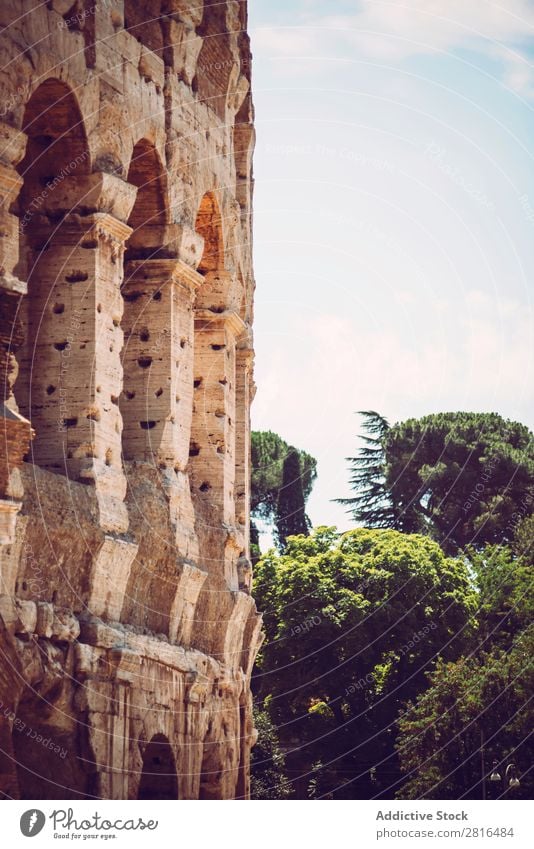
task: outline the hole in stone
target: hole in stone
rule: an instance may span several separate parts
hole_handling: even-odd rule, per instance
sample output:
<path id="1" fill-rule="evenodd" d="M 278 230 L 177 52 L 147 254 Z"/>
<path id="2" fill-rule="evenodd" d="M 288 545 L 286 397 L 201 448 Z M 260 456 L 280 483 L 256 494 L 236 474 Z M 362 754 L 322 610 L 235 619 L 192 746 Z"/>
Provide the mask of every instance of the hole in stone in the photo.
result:
<path id="1" fill-rule="evenodd" d="M 200 453 L 200 448 L 197 443 L 192 442 L 190 445 L 189 454 L 190 457 L 194 457 L 199 455 Z"/>
<path id="2" fill-rule="evenodd" d="M 225 453 L 225 449 L 224 446 L 218 445 L 217 448 L 217 453 L 219 454 L 223 454 Z"/>
<path id="3" fill-rule="evenodd" d="M 154 301 L 160 301 L 162 297 L 162 293 L 159 291 L 158 291 L 154 293 L 153 298 Z"/>
<path id="4" fill-rule="evenodd" d="M 139 423 L 141 428 L 145 430 L 148 430 L 154 428 L 156 424 L 156 421 L 152 420 L 148 420 L 150 421 L 142 421 Z"/>
<path id="5" fill-rule="evenodd" d="M 133 399 L 135 396 L 135 391 L 130 391 L 126 390 L 125 393 L 126 398 L 129 400 Z"/>
<path id="6" fill-rule="evenodd" d="M 101 386 L 99 385 L 96 386 L 96 391 L 97 393 L 101 393 Z"/>
<path id="7" fill-rule="evenodd" d="M 86 240 L 81 242 L 81 247 L 85 249 L 95 249 L 99 246 L 97 240 Z"/>
<path id="8" fill-rule="evenodd" d="M 66 281 L 70 283 L 82 282 L 88 280 L 88 274 L 81 271 L 77 271 L 65 277 Z"/>
<path id="9" fill-rule="evenodd" d="M 180 396 L 176 395 L 175 397 L 175 401 L 178 402 L 180 402 Z"/>
<path id="10" fill-rule="evenodd" d="M 219 418 L 223 418 L 225 417 L 225 413 L 224 410 L 218 409 L 214 412 L 215 417 Z"/>
<path id="11" fill-rule="evenodd" d="M 139 357 L 137 361 L 139 366 L 144 369 L 149 368 L 152 363 L 152 358 L 150 357 Z"/>
<path id="12" fill-rule="evenodd" d="M 210 484 L 208 482 L 204 482 L 200 485 L 199 490 L 202 492 L 208 492 L 211 488 Z"/>
<path id="13" fill-rule="evenodd" d="M 73 417 L 69 418 L 65 418 L 63 421 L 64 426 L 68 428 L 74 427 L 77 426 L 78 422 L 78 418 L 76 417 Z"/>
<path id="14" fill-rule="evenodd" d="M 110 353 L 114 351 L 114 345 L 112 344 L 110 344 L 109 349 Z"/>
<path id="15" fill-rule="evenodd" d="M 226 377 L 220 380 L 219 379 L 219 383 L 224 386 L 228 384 L 228 381 Z"/>
<path id="16" fill-rule="evenodd" d="M 100 313 L 102 312 L 102 307 L 100 303 L 97 306 L 97 312 Z"/>
<path id="17" fill-rule="evenodd" d="M 145 342 L 149 340 L 150 339 L 150 335 L 148 329 L 144 328 L 146 329 L 141 330 L 139 336 L 141 341 Z"/>
<path id="18" fill-rule="evenodd" d="M 211 346 L 212 350 L 217 351 L 221 350 L 225 348 L 225 345 L 223 344 L 211 344 Z"/>
<path id="19" fill-rule="evenodd" d="M 193 384 L 195 389 L 200 387 L 202 380 L 201 378 L 196 378 L 198 379 L 195 379 Z"/>
<path id="20" fill-rule="evenodd" d="M 112 404 L 117 405 L 118 405 L 119 401 L 118 397 L 114 395 L 111 395 L 110 398 Z"/>
<path id="21" fill-rule="evenodd" d="M 85 349 L 86 347 L 86 343 L 81 343 L 83 344 L 79 344 L 81 345 L 79 346 L 81 350 Z"/>
<path id="22" fill-rule="evenodd" d="M 24 580 L 22 584 L 22 588 L 25 592 L 27 589 L 27 582 L 25 581 Z"/>
<path id="23" fill-rule="evenodd" d="M 57 590 L 54 590 L 52 594 L 52 603 L 54 604 L 57 602 L 58 594 Z"/>
<path id="24" fill-rule="evenodd" d="M 128 292 L 123 294 L 123 297 L 125 301 L 130 302 L 134 302 L 140 298 L 142 296 L 142 292 L 136 291 L 132 291 L 134 292 Z"/>
<path id="25" fill-rule="evenodd" d="M 182 337 L 180 341 L 180 347 L 183 349 L 185 347 L 187 339 Z"/>
<path id="26" fill-rule="evenodd" d="M 87 413 L 86 417 L 87 419 L 92 421 L 99 422 L 101 418 L 100 411 L 98 410 L 93 410 L 88 413 Z"/>
<path id="27" fill-rule="evenodd" d="M 159 389 L 154 392 L 156 393 L 154 393 L 156 397 L 160 397 L 163 393 L 163 389 L 161 388 L 160 388 Z"/>
<path id="28" fill-rule="evenodd" d="M 69 343 L 66 341 L 59 343 L 54 343 L 54 348 L 59 351 L 64 351 L 67 347 Z"/>
<path id="29" fill-rule="evenodd" d="M 112 460 L 113 456 L 112 449 L 108 448 L 106 451 L 105 456 L 105 465 L 107 466 L 111 466 L 112 464 Z"/>
<path id="30" fill-rule="evenodd" d="M 46 391 L 47 395 L 51 395 L 56 391 L 56 387 L 52 385 L 49 385 L 46 389 Z"/>
<path id="31" fill-rule="evenodd" d="M 64 312 L 65 306 L 63 303 L 56 303 L 53 308 L 53 313 L 56 314 L 61 314 Z"/>
<path id="32" fill-rule="evenodd" d="M 119 327 L 120 322 L 118 318 L 113 318 L 112 321 L 115 328 Z"/>

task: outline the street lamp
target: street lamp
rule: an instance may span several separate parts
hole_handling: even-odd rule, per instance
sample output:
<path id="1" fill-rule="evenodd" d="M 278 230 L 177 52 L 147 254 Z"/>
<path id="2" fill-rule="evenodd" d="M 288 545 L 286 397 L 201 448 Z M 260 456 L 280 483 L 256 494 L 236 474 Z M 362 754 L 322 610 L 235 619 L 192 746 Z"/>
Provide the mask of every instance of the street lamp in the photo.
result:
<path id="1" fill-rule="evenodd" d="M 509 788 L 512 789 L 516 788 L 520 786 L 520 781 L 517 775 L 517 769 L 515 763 L 509 763 L 506 767 L 504 775 Z M 502 777 L 499 768 L 499 762 L 495 759 L 493 762 L 492 771 L 489 777 L 489 781 L 496 784 L 502 781 Z"/>
<path id="2" fill-rule="evenodd" d="M 505 776 L 509 781 L 508 783 L 510 788 L 515 788 L 520 786 L 520 781 L 517 775 L 516 767 L 514 763 L 510 763 L 506 768 Z"/>
<path id="3" fill-rule="evenodd" d="M 492 782 L 498 782 L 502 780 L 502 778 L 498 770 L 498 765 L 499 765 L 497 760 L 494 760 L 493 763 L 492 772 L 491 772 L 489 780 Z"/>

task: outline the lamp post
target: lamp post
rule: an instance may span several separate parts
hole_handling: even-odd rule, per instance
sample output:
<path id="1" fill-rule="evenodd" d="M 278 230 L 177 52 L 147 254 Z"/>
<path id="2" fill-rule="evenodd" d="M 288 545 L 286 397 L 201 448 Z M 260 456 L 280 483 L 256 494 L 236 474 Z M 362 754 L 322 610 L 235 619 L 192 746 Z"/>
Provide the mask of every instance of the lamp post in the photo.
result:
<path id="1" fill-rule="evenodd" d="M 515 763 L 511 762 L 506 766 L 504 774 L 508 789 L 513 789 L 520 786 L 520 781 L 517 775 L 517 768 Z M 498 761 L 494 760 L 493 762 L 492 771 L 489 777 L 490 782 L 495 785 L 500 785 L 503 779 L 499 770 L 500 765 Z"/>

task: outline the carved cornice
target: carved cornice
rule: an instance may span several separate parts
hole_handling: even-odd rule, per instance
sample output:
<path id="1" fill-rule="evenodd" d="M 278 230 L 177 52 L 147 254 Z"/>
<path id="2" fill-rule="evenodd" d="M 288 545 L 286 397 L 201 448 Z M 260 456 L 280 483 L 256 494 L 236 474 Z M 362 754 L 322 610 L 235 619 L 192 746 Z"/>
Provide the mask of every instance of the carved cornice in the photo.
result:
<path id="1" fill-rule="evenodd" d="M 247 328 L 246 324 L 236 311 L 225 311 L 218 313 L 208 309 L 195 309 L 195 322 L 205 328 L 222 328 L 232 333 L 235 339 L 239 338 Z"/>

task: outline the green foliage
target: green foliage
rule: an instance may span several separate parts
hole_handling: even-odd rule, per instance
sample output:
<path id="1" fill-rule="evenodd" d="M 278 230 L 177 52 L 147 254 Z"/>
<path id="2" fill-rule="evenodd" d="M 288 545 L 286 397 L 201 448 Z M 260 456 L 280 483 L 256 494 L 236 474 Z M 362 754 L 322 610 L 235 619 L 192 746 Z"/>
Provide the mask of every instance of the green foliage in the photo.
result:
<path id="1" fill-rule="evenodd" d="M 470 544 L 482 547 L 488 543 L 501 543 L 513 539 L 514 519 L 525 499 L 529 499 L 534 485 L 534 444 L 531 432 L 522 424 L 505 420 L 496 414 L 459 413 L 433 414 L 417 420 L 412 419 L 392 427 L 385 438 L 386 464 L 386 485 L 399 512 L 402 531 L 431 533 L 447 551 L 454 552 Z"/>
<path id="2" fill-rule="evenodd" d="M 405 780 L 396 795 L 400 798 L 411 799 L 480 798 L 482 793 L 481 778 L 481 746 L 484 745 L 487 770 L 495 759 L 499 762 L 499 771 L 503 776 L 508 758 L 516 764 L 521 783 L 519 788 L 509 790 L 503 780 L 499 785 L 487 781 L 487 795 L 496 798 L 505 792 L 505 798 L 531 798 L 533 793 L 531 736 L 534 725 L 534 706 L 532 700 L 534 685 L 534 625 L 517 637 L 508 653 L 499 648 L 476 657 L 462 658 L 455 663 L 440 662 L 431 677 L 429 689 L 413 703 L 408 705 L 398 722 L 397 750 Z"/>
<path id="3" fill-rule="evenodd" d="M 252 751 L 251 758 L 251 798 L 264 800 L 275 799 L 288 799 L 291 795 L 291 787 L 285 772 L 285 760 L 280 747 L 277 731 L 269 716 L 267 710 L 255 709 L 254 714 L 255 727 L 258 733 L 258 740 Z"/>
<path id="4" fill-rule="evenodd" d="M 305 741 L 322 740 L 303 752 L 303 758 L 310 757 L 309 766 L 319 760 L 327 764 L 336 752 L 346 771 L 358 774 L 354 759 L 345 755 L 359 741 L 359 758 L 365 752 L 374 759 L 381 747 L 392 770 L 393 746 L 391 735 L 384 734 L 377 744 L 372 735 L 395 721 L 400 703 L 418 693 L 426 682 L 424 671 L 433 668 L 437 651 L 450 659 L 458 657 L 471 638 L 476 600 L 465 562 L 447 558 L 437 544 L 424 536 L 401 534 L 395 531 L 360 529 L 340 535 L 333 528 L 319 528 L 309 537 L 290 537 L 283 555 L 271 551 L 257 564 L 254 589 L 258 605 L 264 612 L 267 641 L 260 660 L 261 684 L 272 693 L 271 712 L 277 722 L 291 722 L 292 732 Z"/>
<path id="5" fill-rule="evenodd" d="M 305 512 L 305 506 L 317 475 L 315 458 L 305 452 L 288 445 L 281 437 L 271 431 L 261 432 L 253 431 L 251 442 L 252 475 L 251 480 L 251 512 L 253 517 L 264 520 L 274 526 L 277 538 L 281 545 L 288 534 L 308 533 L 309 524 Z M 257 546 L 257 537 L 253 540 Z"/>
<path id="6" fill-rule="evenodd" d="M 506 650 L 510 648 L 516 635 L 525 630 L 534 620 L 534 585 L 532 567 L 532 562 L 523 557 L 517 557 L 510 548 L 503 546 L 488 546 L 481 552 L 468 548 L 467 553 L 479 593 L 478 630 L 478 643 L 482 649 L 488 651 L 490 647 L 497 646 Z"/>
<path id="7" fill-rule="evenodd" d="M 346 458 L 350 465 L 350 484 L 355 494 L 351 498 L 335 499 L 338 503 L 346 505 L 356 521 L 363 526 L 377 528 L 397 528 L 398 524 L 392 497 L 385 484 L 386 457 L 385 452 L 385 439 L 390 427 L 388 421 L 375 411 L 360 411 L 359 415 L 363 417 L 363 429 L 366 435 L 360 437 L 363 444 L 356 456 Z"/>
<path id="8" fill-rule="evenodd" d="M 277 507 L 277 532 L 279 544 L 282 549 L 286 546 L 287 537 L 291 535 L 307 535 L 309 531 L 309 521 L 305 512 L 305 502 L 302 481 L 301 467 L 298 453 L 295 448 L 290 447 L 283 463 L 282 485 L 279 492 Z"/>
<path id="9" fill-rule="evenodd" d="M 534 440 L 527 426 L 505 420 L 497 414 L 441 413 L 406 421 L 391 427 L 376 413 L 367 412 L 364 426 L 370 436 L 364 437 L 364 446 L 357 457 L 351 459 L 352 483 L 355 490 L 355 498 L 343 500 L 352 507 L 355 520 L 371 527 L 391 527 L 409 533 L 424 533 L 439 541 L 446 552 L 452 554 L 470 544 L 480 548 L 487 544 L 511 541 L 522 519 L 531 513 L 534 502 Z"/>

